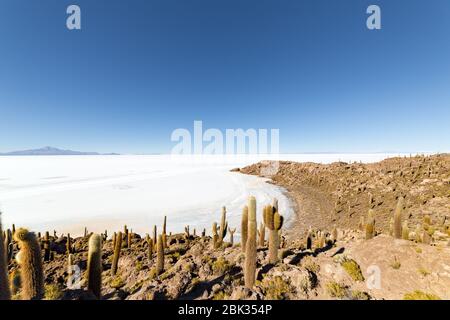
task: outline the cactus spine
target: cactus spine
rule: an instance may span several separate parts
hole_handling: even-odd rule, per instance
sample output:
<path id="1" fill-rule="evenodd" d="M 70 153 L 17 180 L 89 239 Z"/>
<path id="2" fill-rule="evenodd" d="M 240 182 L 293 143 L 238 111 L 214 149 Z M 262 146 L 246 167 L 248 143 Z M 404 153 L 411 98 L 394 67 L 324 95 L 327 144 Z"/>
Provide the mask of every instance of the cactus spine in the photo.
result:
<path id="1" fill-rule="evenodd" d="M 163 236 L 161 235 L 158 236 L 157 247 L 157 255 L 156 270 L 156 274 L 159 275 L 163 272 L 164 268 L 164 249 Z"/>
<path id="2" fill-rule="evenodd" d="M 282 227 L 284 218 L 278 212 L 275 206 L 269 206 L 271 205 L 265 207 L 263 211 L 264 215 L 264 222 L 265 226 L 269 229 L 269 263 L 273 264 L 277 263 L 278 259 L 279 239 L 279 231 Z"/>
<path id="3" fill-rule="evenodd" d="M 252 289 L 254 285 L 255 281 L 256 265 L 257 252 L 256 247 L 256 231 L 257 227 L 256 214 L 256 200 L 253 196 L 248 199 L 248 230 L 247 239 L 245 247 L 245 257 L 244 274 L 245 286 L 250 289 Z"/>
<path id="4" fill-rule="evenodd" d="M 7 260 L 4 243 L 2 226 L 1 221 L 1 211 L 0 213 L 0 300 L 10 300 L 11 297 L 10 292 L 8 281 L 8 271 Z"/>
<path id="5" fill-rule="evenodd" d="M 99 299 L 101 299 L 101 294 L 102 272 L 102 239 L 100 235 L 96 234 L 92 234 L 89 240 L 88 260 L 87 269 L 87 274 L 88 290 L 91 290 L 94 295 Z"/>
<path id="6" fill-rule="evenodd" d="M 44 278 L 40 246 L 34 233 L 30 232 L 26 229 L 20 229 L 17 230 L 14 236 L 19 243 L 20 250 L 17 256 L 17 261 L 20 266 L 21 275 L 22 291 L 21 290 L 22 299 L 29 300 L 38 300 L 43 298 L 44 294 Z"/>
<path id="7" fill-rule="evenodd" d="M 372 239 L 374 237 L 375 231 L 375 224 L 374 213 L 372 209 L 369 209 L 367 220 L 367 222 L 365 226 L 365 239 L 368 240 Z"/>
<path id="8" fill-rule="evenodd" d="M 114 251 L 113 260 L 111 268 L 111 273 L 112 275 L 116 275 L 118 266 L 118 262 L 120 257 L 122 245 L 122 232 L 118 232 L 116 236 Z"/>
<path id="9" fill-rule="evenodd" d="M 396 208 L 394 214 L 394 236 L 397 240 L 402 238 L 402 215 L 404 203 L 404 199 L 403 197 L 399 197 Z"/>

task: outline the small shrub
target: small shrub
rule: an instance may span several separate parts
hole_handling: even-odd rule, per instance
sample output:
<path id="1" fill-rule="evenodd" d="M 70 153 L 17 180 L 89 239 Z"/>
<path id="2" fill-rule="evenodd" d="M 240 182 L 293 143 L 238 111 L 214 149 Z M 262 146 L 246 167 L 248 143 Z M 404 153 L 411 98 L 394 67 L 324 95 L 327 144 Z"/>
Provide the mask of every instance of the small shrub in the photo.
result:
<path id="1" fill-rule="evenodd" d="M 400 261 L 396 258 L 398 257 L 394 257 L 394 261 L 392 262 L 390 266 L 394 269 L 396 270 L 400 269 L 401 265 Z"/>
<path id="2" fill-rule="evenodd" d="M 403 300 L 441 300 L 439 297 L 433 294 L 424 293 L 424 292 L 417 290 L 416 291 L 409 293 L 405 294 L 403 298 Z"/>
<path id="3" fill-rule="evenodd" d="M 57 300 L 61 299 L 62 295 L 63 295 L 62 291 L 58 285 L 56 284 L 46 284 L 44 287 L 45 292 L 44 295 L 44 299 L 47 300 Z"/>
<path id="4" fill-rule="evenodd" d="M 265 299 L 272 300 L 280 300 L 286 298 L 286 294 L 291 291 L 291 287 L 289 283 L 284 280 L 281 276 L 275 276 L 274 278 L 270 278 L 266 277 L 263 280 L 260 284 L 265 296 Z"/>
<path id="5" fill-rule="evenodd" d="M 135 265 L 135 269 L 137 273 L 138 272 L 142 270 L 143 269 L 143 265 L 141 261 L 137 261 Z"/>
<path id="6" fill-rule="evenodd" d="M 355 300 L 369 300 L 371 299 L 370 295 L 366 292 L 360 291 L 353 291 L 352 294 L 352 299 Z"/>
<path id="7" fill-rule="evenodd" d="M 214 295 L 212 299 L 213 300 L 227 300 L 228 298 L 228 296 L 222 291 L 219 292 L 215 294 Z"/>
<path id="8" fill-rule="evenodd" d="M 342 299 L 345 297 L 346 297 L 347 292 L 347 288 L 342 284 L 332 281 L 333 282 L 328 282 L 326 285 L 326 289 L 329 295 L 334 298 Z"/>
<path id="9" fill-rule="evenodd" d="M 341 264 L 341 265 L 344 269 L 354 281 L 364 281 L 364 277 L 361 270 L 360 266 L 354 260 L 346 258 Z"/>
<path id="10" fill-rule="evenodd" d="M 222 275 L 228 271 L 231 267 L 229 263 L 225 258 L 221 257 L 220 256 L 217 260 L 212 263 L 212 269 L 215 275 Z"/>
<path id="11" fill-rule="evenodd" d="M 416 271 L 420 272 L 418 273 L 425 277 L 431 274 L 430 273 L 430 272 L 424 268 L 420 268 Z"/>
<path id="12" fill-rule="evenodd" d="M 117 276 L 111 280 L 110 287 L 116 289 L 118 289 L 124 286 L 125 284 L 125 282 L 123 280 L 120 276 Z"/>
<path id="13" fill-rule="evenodd" d="M 303 264 L 304 268 L 308 271 L 314 273 L 318 273 L 320 270 L 320 266 L 316 263 L 314 262 L 312 258 L 308 257 Z"/>

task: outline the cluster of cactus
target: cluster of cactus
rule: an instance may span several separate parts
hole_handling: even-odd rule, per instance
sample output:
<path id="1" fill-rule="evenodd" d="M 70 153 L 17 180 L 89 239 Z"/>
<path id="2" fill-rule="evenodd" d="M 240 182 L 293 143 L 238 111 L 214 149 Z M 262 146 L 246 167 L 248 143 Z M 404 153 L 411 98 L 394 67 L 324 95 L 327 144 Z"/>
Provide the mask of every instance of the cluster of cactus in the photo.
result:
<path id="1" fill-rule="evenodd" d="M 0 214 L 0 300 L 8 300 L 11 298 L 8 277 L 8 267 L 6 247 L 6 242 L 4 238 L 1 219 L 1 211 Z"/>
<path id="2" fill-rule="evenodd" d="M 250 289 L 252 289 L 255 283 L 256 277 L 256 266 L 257 250 L 256 235 L 257 231 L 256 210 L 256 200 L 253 196 L 249 198 L 247 210 L 243 211 L 248 213 L 248 224 L 246 228 L 245 254 L 244 277 L 245 286 Z"/>
<path id="3" fill-rule="evenodd" d="M 263 211 L 264 223 L 266 227 L 269 231 L 269 263 L 273 264 L 277 263 L 278 259 L 279 239 L 279 232 L 282 227 L 284 219 L 278 212 L 278 205 L 275 199 L 273 206 L 269 205 L 264 207 Z"/>
<path id="4" fill-rule="evenodd" d="M 41 250 L 35 234 L 25 229 L 22 228 L 17 230 L 14 235 L 15 239 L 19 244 L 20 250 L 16 257 L 16 259 L 20 267 L 21 279 L 21 288 L 22 286 L 21 295 L 22 299 L 29 300 L 42 299 L 44 295 L 44 278 L 41 254 Z"/>

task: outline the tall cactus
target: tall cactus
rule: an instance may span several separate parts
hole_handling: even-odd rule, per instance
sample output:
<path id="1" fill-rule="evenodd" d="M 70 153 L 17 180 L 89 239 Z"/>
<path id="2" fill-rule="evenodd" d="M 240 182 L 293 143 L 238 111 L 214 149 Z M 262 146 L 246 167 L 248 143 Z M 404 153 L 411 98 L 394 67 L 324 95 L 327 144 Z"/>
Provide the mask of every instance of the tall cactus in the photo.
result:
<path id="1" fill-rule="evenodd" d="M 72 246 L 70 234 L 68 234 L 67 237 L 66 246 L 66 250 L 67 254 L 71 254 L 72 252 Z"/>
<path id="2" fill-rule="evenodd" d="M 5 233 L 5 242 L 4 242 L 6 257 L 8 263 L 12 260 L 13 254 L 13 247 L 14 249 L 13 242 L 13 232 L 9 229 L 7 229 Z"/>
<path id="3" fill-rule="evenodd" d="M 44 247 L 44 261 L 50 261 L 51 256 L 50 243 L 50 238 L 49 233 L 47 230 L 44 237 L 43 245 Z"/>
<path id="4" fill-rule="evenodd" d="M 269 263 L 273 264 L 277 263 L 278 259 L 279 239 L 279 231 L 282 227 L 284 219 L 278 212 L 276 207 L 270 205 L 265 207 L 263 211 L 264 215 L 264 223 L 269 231 Z"/>
<path id="5" fill-rule="evenodd" d="M 167 234 L 166 231 L 167 220 L 167 216 L 164 216 L 163 228 L 162 232 L 163 234 Z"/>
<path id="6" fill-rule="evenodd" d="M 96 234 L 92 234 L 89 240 L 88 258 L 87 271 L 87 275 L 88 289 L 99 299 L 101 299 L 102 269 L 102 239 L 100 235 Z"/>
<path id="7" fill-rule="evenodd" d="M 228 226 L 228 222 L 226 220 L 226 207 L 222 207 L 222 212 L 221 223 L 219 231 L 219 241 L 220 245 L 222 245 L 227 233 Z"/>
<path id="8" fill-rule="evenodd" d="M 157 275 L 159 275 L 163 272 L 164 268 L 164 248 L 163 237 L 162 235 L 158 235 L 157 248 L 157 252 L 156 271 Z"/>
<path id="9" fill-rule="evenodd" d="M 157 227 L 155 224 L 153 227 L 153 243 L 155 247 L 157 243 Z"/>
<path id="10" fill-rule="evenodd" d="M 394 235 L 394 219 L 392 218 L 390 218 L 389 223 L 389 235 L 392 236 Z"/>
<path id="11" fill-rule="evenodd" d="M 22 299 L 29 300 L 38 300 L 43 298 L 44 294 L 44 278 L 40 246 L 34 233 L 30 232 L 26 229 L 21 228 L 16 231 L 14 237 L 19 243 L 20 250 L 16 257 L 18 263 L 20 267 L 21 275 L 22 290 L 21 293 Z"/>
<path id="12" fill-rule="evenodd" d="M 230 245 L 233 246 L 234 244 L 234 234 L 236 230 L 236 228 L 232 229 L 229 226 L 228 230 L 230 234 Z"/>
<path id="13" fill-rule="evenodd" d="M 185 226 L 185 231 L 184 235 L 185 241 L 187 246 L 189 246 L 190 242 L 190 230 L 189 225 L 187 226 Z"/>
<path id="14" fill-rule="evenodd" d="M 74 277 L 73 273 L 74 273 L 73 267 L 74 263 L 74 259 L 73 254 L 68 254 L 67 263 L 67 272 L 68 276 L 67 285 L 68 287 L 72 286 L 74 281 Z"/>
<path id="15" fill-rule="evenodd" d="M 403 222 L 402 231 L 402 239 L 405 240 L 409 240 L 409 234 L 410 230 L 409 232 L 408 222 L 406 221 Z"/>
<path id="16" fill-rule="evenodd" d="M 374 213 L 372 209 L 369 209 L 367 220 L 365 227 L 365 239 L 368 240 L 372 239 L 374 237 L 375 231 L 375 224 Z"/>
<path id="17" fill-rule="evenodd" d="M 218 231 L 217 224 L 215 221 L 212 226 L 212 239 L 213 249 L 216 249 L 220 247 L 220 243 Z"/>
<path id="18" fill-rule="evenodd" d="M 11 297 L 10 290 L 8 282 L 8 272 L 7 259 L 4 245 L 5 241 L 3 238 L 3 234 L 1 218 L 1 211 L 0 213 L 0 300 L 10 300 Z"/>
<path id="19" fill-rule="evenodd" d="M 248 208 L 249 207 L 245 206 L 242 211 L 241 226 L 241 246 L 242 252 L 246 252 L 246 245 L 248 234 Z"/>
<path id="20" fill-rule="evenodd" d="M 402 215 L 404 203 L 404 198 L 400 196 L 398 200 L 394 214 L 394 236 L 397 240 L 402 238 Z"/>
<path id="21" fill-rule="evenodd" d="M 337 226 L 334 226 L 331 233 L 331 238 L 333 242 L 337 242 L 338 240 L 338 231 L 336 227 Z"/>
<path id="22" fill-rule="evenodd" d="M 256 201 L 255 197 L 251 196 L 248 201 L 248 230 L 247 239 L 245 247 L 245 255 L 244 276 L 245 286 L 250 289 L 252 289 L 255 283 L 256 263 L 257 254 L 256 241 L 256 231 L 257 227 L 256 214 Z"/>
<path id="23" fill-rule="evenodd" d="M 259 240 L 259 245 L 260 247 L 264 247 L 265 245 L 265 226 L 263 222 L 261 222 L 260 225 L 258 232 Z"/>
<path id="24" fill-rule="evenodd" d="M 132 232 L 128 232 L 127 237 L 127 248 L 131 248 L 132 240 Z"/>
<path id="25" fill-rule="evenodd" d="M 151 260 L 153 256 L 153 252 L 154 246 L 153 239 L 149 237 L 148 238 L 147 244 L 148 248 L 148 256 L 149 260 Z"/>
<path id="26" fill-rule="evenodd" d="M 120 257 L 122 246 L 122 232 L 118 232 L 116 236 L 114 251 L 112 264 L 111 269 L 111 273 L 112 275 L 116 275 L 118 267 L 118 262 Z"/>
<path id="27" fill-rule="evenodd" d="M 306 248 L 307 250 L 311 250 L 312 249 L 313 239 L 313 234 L 312 227 L 309 227 L 307 234 L 306 241 Z"/>

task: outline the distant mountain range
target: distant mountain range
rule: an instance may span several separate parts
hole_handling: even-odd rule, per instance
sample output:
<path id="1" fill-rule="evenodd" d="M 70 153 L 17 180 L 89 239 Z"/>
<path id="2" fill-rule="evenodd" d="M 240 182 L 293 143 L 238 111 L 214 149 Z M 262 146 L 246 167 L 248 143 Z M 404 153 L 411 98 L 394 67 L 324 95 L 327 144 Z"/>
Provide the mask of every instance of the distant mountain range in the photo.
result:
<path id="1" fill-rule="evenodd" d="M 0 156 L 12 156 L 45 155 L 117 155 L 119 154 L 113 153 L 103 154 L 95 152 L 85 152 L 69 150 L 64 150 L 52 147 L 47 146 L 39 149 L 35 149 L 16 151 L 4 153 L 0 153 Z"/>

